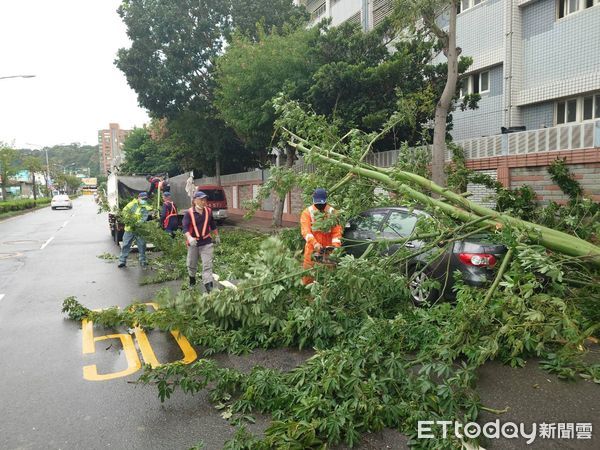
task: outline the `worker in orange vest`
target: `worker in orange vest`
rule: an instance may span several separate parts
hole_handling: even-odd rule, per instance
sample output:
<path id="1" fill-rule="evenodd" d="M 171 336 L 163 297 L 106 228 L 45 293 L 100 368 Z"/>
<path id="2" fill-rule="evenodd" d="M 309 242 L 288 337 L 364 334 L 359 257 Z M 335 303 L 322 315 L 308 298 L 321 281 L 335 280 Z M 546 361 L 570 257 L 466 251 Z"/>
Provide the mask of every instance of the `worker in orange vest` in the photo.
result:
<path id="1" fill-rule="evenodd" d="M 207 206 L 207 194 L 201 191 L 199 191 L 194 194 L 192 207 L 186 211 L 183 217 L 182 225 L 185 235 L 188 248 L 187 257 L 187 264 L 190 286 L 196 285 L 196 277 L 198 262 L 199 258 L 202 263 L 202 279 L 206 293 L 210 293 L 214 289 L 213 262 L 214 244 L 220 244 L 220 237 L 212 214 L 212 210 Z"/>
<path id="2" fill-rule="evenodd" d="M 307 269 L 313 267 L 314 263 L 312 257 L 314 252 L 329 246 L 339 247 L 341 245 L 342 227 L 338 224 L 332 226 L 329 230 L 325 231 L 314 230 L 313 225 L 315 221 L 315 217 L 322 213 L 328 218 L 337 213 L 334 208 L 327 204 L 327 194 L 326 190 L 322 188 L 317 188 L 313 194 L 313 204 L 304 210 L 301 215 L 301 234 L 305 241 L 303 268 Z M 301 279 L 304 285 L 311 284 L 314 280 L 312 277 L 306 276 Z"/>

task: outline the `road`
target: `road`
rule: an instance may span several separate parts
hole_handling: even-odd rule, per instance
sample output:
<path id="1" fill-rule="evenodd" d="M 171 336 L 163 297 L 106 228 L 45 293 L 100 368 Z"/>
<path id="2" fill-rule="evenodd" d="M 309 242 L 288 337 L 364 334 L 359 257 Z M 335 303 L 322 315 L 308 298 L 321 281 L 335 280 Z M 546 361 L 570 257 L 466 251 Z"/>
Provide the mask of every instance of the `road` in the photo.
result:
<path id="1" fill-rule="evenodd" d="M 74 210 L 53 210 L 46 208 L 0 223 L 0 413 L 0 449 L 99 449 L 103 448 L 132 449 L 187 449 L 202 440 L 207 448 L 219 448 L 235 431 L 208 402 L 204 393 L 192 398 L 178 395 L 163 405 L 157 400 L 156 388 L 135 386 L 126 382 L 136 380 L 139 373 L 106 381 L 87 381 L 83 375 L 83 366 L 96 364 L 98 374 L 119 372 L 126 368 L 128 361 L 117 339 L 96 342 L 91 354 L 83 354 L 81 323 L 66 320 L 60 311 L 63 300 L 72 294 L 88 307 L 126 306 L 135 299 L 149 301 L 156 286 L 139 287 L 138 282 L 143 272 L 133 264 L 125 270 L 117 269 L 115 261 L 106 261 L 96 257 L 106 252 L 117 253 L 109 235 L 106 214 L 96 215 L 97 208 L 90 196 L 74 200 Z M 148 338 L 160 362 L 181 359 L 182 353 L 169 335 L 153 332 Z M 96 329 L 95 338 L 103 333 Z"/>
<path id="2" fill-rule="evenodd" d="M 128 357 L 119 339 L 92 341 L 107 333 L 129 335 L 126 330 L 94 331 L 94 337 L 82 331 L 82 324 L 65 319 L 60 311 L 63 300 L 72 294 L 88 307 L 126 306 L 134 300 L 150 301 L 157 286 L 139 286 L 138 282 L 143 275 L 132 254 L 127 269 L 117 269 L 115 262 L 101 259 L 97 255 L 118 252 L 109 235 L 106 214 L 96 214 L 97 207 L 89 196 L 75 200 L 73 211 L 44 209 L 0 222 L 0 449 L 187 449 L 202 440 L 206 449 L 219 449 L 235 431 L 210 404 L 205 392 L 192 397 L 177 393 L 163 405 L 158 401 L 156 388 L 131 385 L 141 372 L 119 376 L 131 360 L 145 361 L 149 348 L 134 334 L 130 340 L 137 346 Z M 533 360 L 523 369 L 512 369 L 495 362 L 486 364 L 480 371 L 478 389 L 486 406 L 498 409 L 509 408 L 501 417 L 485 412 L 479 421 L 568 423 L 593 422 L 593 440 L 538 440 L 530 447 L 522 439 L 485 442 L 488 449 L 527 448 L 598 448 L 600 396 L 598 386 L 588 382 L 566 383 L 542 371 Z M 246 357 L 218 355 L 219 364 L 248 370 L 255 364 L 287 370 L 301 363 L 311 353 L 286 350 L 258 351 Z M 170 335 L 153 331 L 147 335 L 149 346 L 161 363 L 183 358 L 183 352 Z M 406 438 L 391 429 L 364 437 L 359 449 L 406 448 Z M 257 415 L 257 424 L 249 428 L 259 432 L 268 421 Z M 118 374 L 114 379 L 91 381 L 109 374 Z M 592 359 L 600 361 L 600 351 L 596 348 Z M 96 364 L 96 374 L 88 368 Z"/>

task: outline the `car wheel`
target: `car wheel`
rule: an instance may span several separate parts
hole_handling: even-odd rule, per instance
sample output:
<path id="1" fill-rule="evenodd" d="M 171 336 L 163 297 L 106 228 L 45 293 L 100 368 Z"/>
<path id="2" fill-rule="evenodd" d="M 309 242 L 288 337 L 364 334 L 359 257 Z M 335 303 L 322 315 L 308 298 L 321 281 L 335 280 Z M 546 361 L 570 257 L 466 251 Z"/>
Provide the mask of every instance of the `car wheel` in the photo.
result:
<path id="1" fill-rule="evenodd" d="M 433 279 L 429 271 L 419 266 L 412 268 L 412 272 L 409 277 L 409 290 L 413 303 L 417 306 L 425 306 L 436 300 L 439 296 L 439 293 L 437 289 L 431 285 Z"/>
<path id="2" fill-rule="evenodd" d="M 56 210 L 56 207 L 51 207 L 52 210 Z"/>

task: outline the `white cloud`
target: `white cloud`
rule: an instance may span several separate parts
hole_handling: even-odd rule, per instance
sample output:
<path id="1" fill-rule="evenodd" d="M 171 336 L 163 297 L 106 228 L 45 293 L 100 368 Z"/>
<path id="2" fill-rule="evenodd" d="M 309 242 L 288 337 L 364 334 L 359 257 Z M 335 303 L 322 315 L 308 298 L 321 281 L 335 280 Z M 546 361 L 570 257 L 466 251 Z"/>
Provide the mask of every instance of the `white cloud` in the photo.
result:
<path id="1" fill-rule="evenodd" d="M 116 12 L 120 0 L 0 0 L 0 76 L 35 74 L 35 79 L 0 79 L 0 141 L 14 142 L 17 147 L 27 147 L 26 143 L 45 145 L 74 142 L 97 144 L 97 131 L 108 127 L 109 122 L 118 122 L 123 129 L 142 125 L 148 121 L 147 113 L 137 106 L 137 95 L 128 86 L 124 76 L 113 64 L 118 48 L 130 46 L 124 25 Z"/>

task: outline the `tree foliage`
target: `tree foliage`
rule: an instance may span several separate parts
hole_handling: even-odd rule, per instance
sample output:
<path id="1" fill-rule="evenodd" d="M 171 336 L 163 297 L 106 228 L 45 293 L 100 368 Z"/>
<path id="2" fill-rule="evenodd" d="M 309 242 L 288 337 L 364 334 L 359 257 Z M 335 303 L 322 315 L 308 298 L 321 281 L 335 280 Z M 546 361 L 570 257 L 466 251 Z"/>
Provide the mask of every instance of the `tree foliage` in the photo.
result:
<path id="1" fill-rule="evenodd" d="M 318 29 L 300 29 L 268 35 L 261 34 L 257 43 L 242 36 L 236 37 L 224 55 L 219 59 L 217 77 L 218 84 L 216 104 L 221 116 L 236 132 L 247 145 L 256 150 L 264 152 L 273 140 L 273 123 L 275 119 L 275 113 L 272 103 L 273 98 L 281 92 L 292 98 L 300 98 L 310 85 L 310 78 L 316 67 L 310 56 L 310 49 L 319 33 Z"/>
<path id="2" fill-rule="evenodd" d="M 235 135 L 218 116 L 214 107 L 214 71 L 216 58 L 224 52 L 226 41 L 236 29 L 238 33 L 254 36 L 258 29 L 256 24 L 261 23 L 266 27 L 280 27 L 288 20 L 300 21 L 304 14 L 288 0 L 246 2 L 242 0 L 171 0 L 167 1 L 147 0 L 124 0 L 118 11 L 127 28 L 132 47 L 120 49 L 115 63 L 125 74 L 129 84 L 137 92 L 140 105 L 148 109 L 153 117 L 169 119 L 168 127 L 177 160 L 187 169 L 194 168 L 201 173 L 220 172 L 222 164 L 226 170 L 239 170 L 254 162 L 254 153 L 248 154 Z"/>
<path id="3" fill-rule="evenodd" d="M 7 200 L 7 189 L 10 184 L 10 178 L 18 172 L 19 167 L 17 163 L 18 154 L 16 150 L 3 143 L 0 143 L 0 174 L 2 194 L 2 199 Z"/>
<path id="4" fill-rule="evenodd" d="M 232 8 L 232 16 L 233 26 L 236 33 L 243 35 L 253 40 L 259 40 L 262 30 L 270 32 L 274 29 L 281 29 L 284 24 L 302 25 L 309 20 L 309 16 L 305 8 L 294 5 L 292 0 L 231 0 Z"/>
<path id="5" fill-rule="evenodd" d="M 175 154 L 171 148 L 161 144 L 152 138 L 147 128 L 135 128 L 127 137 L 123 146 L 123 151 L 125 155 L 125 162 L 121 165 L 120 170 L 124 173 L 163 173 L 178 174 L 180 170 Z"/>

